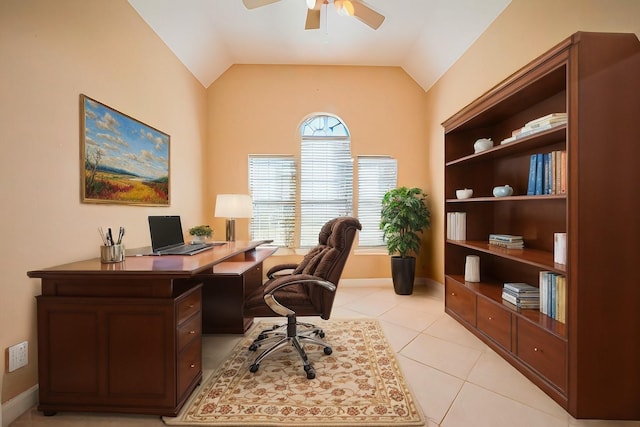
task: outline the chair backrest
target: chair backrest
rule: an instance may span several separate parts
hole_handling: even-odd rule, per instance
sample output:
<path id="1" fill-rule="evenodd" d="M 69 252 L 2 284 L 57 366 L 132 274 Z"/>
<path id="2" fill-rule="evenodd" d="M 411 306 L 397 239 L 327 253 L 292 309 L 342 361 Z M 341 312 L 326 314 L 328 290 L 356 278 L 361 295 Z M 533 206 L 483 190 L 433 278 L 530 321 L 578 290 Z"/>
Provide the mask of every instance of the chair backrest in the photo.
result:
<path id="1" fill-rule="evenodd" d="M 337 286 L 341 276 L 357 232 L 363 228 L 357 218 L 350 217 L 338 217 L 327 222 L 322 228 L 319 234 L 319 244 L 310 250 L 297 267 L 293 274 L 309 274 L 326 280 Z M 307 291 L 310 298 L 323 319 L 329 319 L 336 292 L 330 292 L 318 286 L 308 286 Z"/>

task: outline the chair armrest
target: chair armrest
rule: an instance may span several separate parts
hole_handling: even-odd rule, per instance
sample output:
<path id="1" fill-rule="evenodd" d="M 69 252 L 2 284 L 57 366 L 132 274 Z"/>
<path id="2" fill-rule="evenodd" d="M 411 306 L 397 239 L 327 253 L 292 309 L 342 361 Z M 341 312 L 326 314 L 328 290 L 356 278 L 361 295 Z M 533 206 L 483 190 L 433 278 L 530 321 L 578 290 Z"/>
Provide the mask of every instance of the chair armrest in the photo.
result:
<path id="1" fill-rule="evenodd" d="M 285 264 L 281 264 L 274 266 L 267 271 L 266 275 L 269 279 L 273 279 L 275 277 L 275 273 L 277 273 L 284 270 L 295 270 L 298 266 L 298 264 L 292 263 L 289 263 Z"/>
<path id="2" fill-rule="evenodd" d="M 264 291 L 264 299 L 266 304 L 276 313 L 282 316 L 290 316 L 295 314 L 294 311 L 280 304 L 275 298 L 274 293 L 278 290 L 286 287 L 303 283 L 316 286 L 320 286 L 334 293 L 337 288 L 336 285 L 319 277 L 305 274 L 297 274 L 293 275 L 283 276 L 276 279 L 266 285 Z"/>

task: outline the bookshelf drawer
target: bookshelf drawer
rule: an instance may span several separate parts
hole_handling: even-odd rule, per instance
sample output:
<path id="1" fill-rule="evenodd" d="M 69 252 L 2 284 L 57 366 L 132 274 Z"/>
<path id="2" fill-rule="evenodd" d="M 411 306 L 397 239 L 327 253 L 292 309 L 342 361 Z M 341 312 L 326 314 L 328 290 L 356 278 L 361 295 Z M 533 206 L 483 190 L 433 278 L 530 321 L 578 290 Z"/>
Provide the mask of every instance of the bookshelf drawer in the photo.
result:
<path id="1" fill-rule="evenodd" d="M 541 374 L 548 380 L 565 392 L 567 386 L 566 361 L 566 343 L 559 338 L 523 319 L 518 319 L 517 324 L 517 346 L 516 353 L 519 358 Z"/>
<path id="2" fill-rule="evenodd" d="M 477 301 L 477 328 L 483 332 L 507 350 L 511 350 L 511 314 L 508 309 L 501 307 L 495 303 L 484 298 L 479 297 Z"/>
<path id="3" fill-rule="evenodd" d="M 458 282 L 446 276 L 445 281 L 445 305 L 466 321 L 476 327 L 476 297 L 474 293 Z"/>

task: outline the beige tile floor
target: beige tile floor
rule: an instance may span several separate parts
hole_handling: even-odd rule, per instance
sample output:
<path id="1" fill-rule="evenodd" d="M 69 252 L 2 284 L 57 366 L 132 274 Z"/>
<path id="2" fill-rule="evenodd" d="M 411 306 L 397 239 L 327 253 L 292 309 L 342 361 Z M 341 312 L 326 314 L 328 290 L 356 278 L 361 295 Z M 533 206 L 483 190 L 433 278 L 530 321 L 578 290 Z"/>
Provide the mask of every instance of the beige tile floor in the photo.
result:
<path id="1" fill-rule="evenodd" d="M 640 422 L 621 422 L 590 420 L 576 420 L 478 339 L 444 313 L 442 286 L 417 286 L 411 296 L 397 296 L 389 283 L 372 283 L 362 284 L 342 283 L 337 292 L 332 318 L 374 317 L 381 321 L 388 339 L 395 351 L 404 374 L 427 419 L 428 427 L 510 427 L 514 426 L 557 427 L 597 427 L 640 426 Z M 11 427 L 42 426 L 105 426 L 136 427 L 165 425 L 159 417 L 147 416 L 60 413 L 52 417 L 45 417 L 33 408 L 14 421 Z M 235 336 L 204 336 L 203 366 L 207 370 L 215 368 L 232 349 L 239 338 Z"/>

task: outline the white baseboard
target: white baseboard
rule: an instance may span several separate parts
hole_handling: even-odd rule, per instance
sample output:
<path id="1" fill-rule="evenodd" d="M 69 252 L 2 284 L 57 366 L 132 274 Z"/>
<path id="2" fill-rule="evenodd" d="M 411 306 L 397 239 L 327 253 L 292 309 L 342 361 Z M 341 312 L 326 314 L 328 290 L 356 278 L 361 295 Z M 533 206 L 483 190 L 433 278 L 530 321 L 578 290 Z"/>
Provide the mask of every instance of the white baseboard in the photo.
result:
<path id="1" fill-rule="evenodd" d="M 0 418 L 0 423 L 2 427 L 7 427 L 15 420 L 38 403 L 38 385 L 32 387 L 1 405 Z"/>

